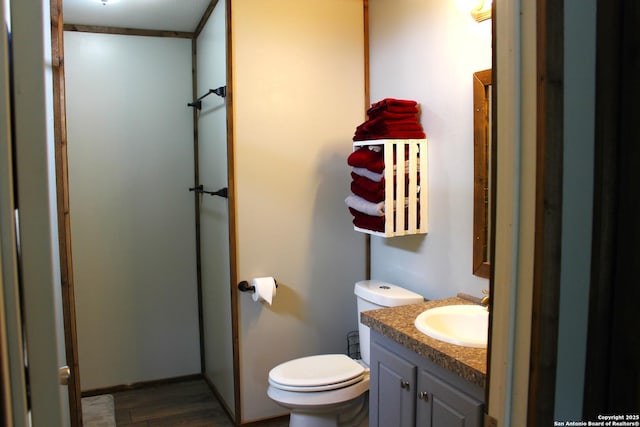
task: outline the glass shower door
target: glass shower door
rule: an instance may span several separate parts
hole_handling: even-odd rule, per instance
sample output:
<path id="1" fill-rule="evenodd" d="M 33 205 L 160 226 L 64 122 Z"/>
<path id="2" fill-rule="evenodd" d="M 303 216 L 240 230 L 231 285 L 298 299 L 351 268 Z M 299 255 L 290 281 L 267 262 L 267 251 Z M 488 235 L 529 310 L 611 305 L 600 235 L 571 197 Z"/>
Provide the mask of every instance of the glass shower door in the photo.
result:
<path id="1" fill-rule="evenodd" d="M 225 1 L 220 1 L 197 39 L 197 91 L 199 96 L 211 90 L 215 91 L 202 100 L 201 108 L 198 112 L 198 164 L 199 184 L 205 192 L 211 192 L 220 194 L 199 193 L 199 202 L 200 263 L 202 295 L 202 329 L 204 348 L 204 371 L 207 378 L 213 385 L 229 410 L 235 411 L 234 384 L 231 293 L 230 287 L 229 222 L 229 200 L 222 195 L 228 184 L 227 149 L 227 104 L 221 88 L 226 88 L 226 22 Z"/>

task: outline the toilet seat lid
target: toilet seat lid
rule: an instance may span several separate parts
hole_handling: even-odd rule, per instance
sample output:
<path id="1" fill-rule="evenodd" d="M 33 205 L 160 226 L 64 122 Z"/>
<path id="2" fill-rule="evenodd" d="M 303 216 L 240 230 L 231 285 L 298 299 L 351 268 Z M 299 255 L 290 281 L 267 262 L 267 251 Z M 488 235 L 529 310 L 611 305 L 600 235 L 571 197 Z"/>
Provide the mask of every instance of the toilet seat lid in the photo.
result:
<path id="1" fill-rule="evenodd" d="M 273 368 L 269 374 L 269 382 L 273 385 L 282 389 L 303 391 L 326 390 L 347 386 L 361 380 L 365 372 L 365 368 L 354 360 L 343 354 L 329 354 L 305 357 L 285 362 Z"/>

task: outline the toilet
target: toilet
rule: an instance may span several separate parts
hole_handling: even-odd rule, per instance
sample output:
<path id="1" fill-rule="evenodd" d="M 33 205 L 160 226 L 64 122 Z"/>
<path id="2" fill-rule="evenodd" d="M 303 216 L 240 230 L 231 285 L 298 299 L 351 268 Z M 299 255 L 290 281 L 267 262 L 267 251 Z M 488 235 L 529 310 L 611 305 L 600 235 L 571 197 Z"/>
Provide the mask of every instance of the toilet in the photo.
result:
<path id="1" fill-rule="evenodd" d="M 368 426 L 368 401 L 370 350 L 369 328 L 360 323 L 360 312 L 369 310 L 418 303 L 425 300 L 422 296 L 406 289 L 385 282 L 373 280 L 364 280 L 356 283 L 354 289 L 357 300 L 357 314 L 358 318 L 361 360 L 355 360 L 343 354 L 327 354 L 304 357 L 285 362 L 273 368 L 269 373 L 269 385 L 267 393 L 272 400 L 290 411 L 290 427 L 336 427 L 340 426 L 363 427 Z"/>

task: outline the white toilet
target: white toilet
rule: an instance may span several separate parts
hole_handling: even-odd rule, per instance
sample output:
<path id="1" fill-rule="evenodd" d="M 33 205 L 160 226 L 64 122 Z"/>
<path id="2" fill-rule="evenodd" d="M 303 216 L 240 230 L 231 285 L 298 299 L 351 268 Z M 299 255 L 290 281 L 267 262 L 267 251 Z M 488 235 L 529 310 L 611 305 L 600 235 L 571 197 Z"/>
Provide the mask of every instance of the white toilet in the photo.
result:
<path id="1" fill-rule="evenodd" d="M 361 360 L 356 361 L 343 354 L 328 354 L 305 357 L 285 362 L 273 368 L 269 374 L 268 396 L 278 404 L 290 410 L 290 427 L 335 427 L 342 426 L 365 427 L 368 423 L 369 357 L 369 328 L 360 323 L 360 312 L 374 309 L 422 302 L 424 298 L 420 295 L 400 287 L 384 282 L 372 280 L 356 282 L 354 292 L 357 298 L 357 304 Z"/>

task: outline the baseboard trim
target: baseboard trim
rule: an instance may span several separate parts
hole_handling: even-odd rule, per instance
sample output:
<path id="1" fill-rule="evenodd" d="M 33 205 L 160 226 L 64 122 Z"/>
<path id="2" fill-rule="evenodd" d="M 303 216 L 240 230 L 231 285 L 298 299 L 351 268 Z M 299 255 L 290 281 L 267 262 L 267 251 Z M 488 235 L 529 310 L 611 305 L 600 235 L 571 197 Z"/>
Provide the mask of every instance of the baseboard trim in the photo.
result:
<path id="1" fill-rule="evenodd" d="M 288 421 L 289 419 L 289 415 L 285 415 L 276 417 L 263 419 L 246 423 L 241 423 L 237 418 L 233 416 L 231 411 L 229 407 L 222 397 L 217 388 L 210 378 L 205 374 L 203 374 L 203 378 L 226 412 L 229 418 L 233 421 L 235 426 L 247 427 L 256 426 L 265 426 L 265 423 Z"/>
<path id="2" fill-rule="evenodd" d="M 203 378 L 203 374 L 193 374 L 184 376 L 167 378 L 163 379 L 131 383 L 87 390 L 81 392 L 81 397 L 87 397 L 105 394 L 109 394 L 124 391 L 139 389 L 161 385 L 170 384 L 201 379 Z"/>
<path id="3" fill-rule="evenodd" d="M 283 415 L 285 416 L 281 416 L 272 418 L 268 418 L 241 424 L 240 425 L 240 426 L 245 427 L 249 427 L 253 426 L 260 427 L 264 426 L 271 425 L 271 423 L 277 423 L 281 422 L 288 421 L 290 416 L 288 415 Z"/>
<path id="4" fill-rule="evenodd" d="M 236 418 L 225 401 L 222 397 L 217 388 L 209 377 L 206 374 L 202 374 L 202 377 L 210 389 L 222 406 L 227 414 L 229 419 L 233 421 L 235 425 L 239 425 L 236 423 L 238 422 Z"/>

